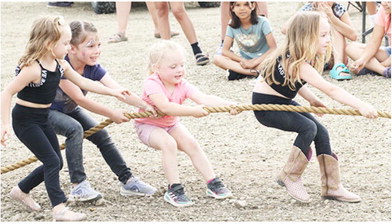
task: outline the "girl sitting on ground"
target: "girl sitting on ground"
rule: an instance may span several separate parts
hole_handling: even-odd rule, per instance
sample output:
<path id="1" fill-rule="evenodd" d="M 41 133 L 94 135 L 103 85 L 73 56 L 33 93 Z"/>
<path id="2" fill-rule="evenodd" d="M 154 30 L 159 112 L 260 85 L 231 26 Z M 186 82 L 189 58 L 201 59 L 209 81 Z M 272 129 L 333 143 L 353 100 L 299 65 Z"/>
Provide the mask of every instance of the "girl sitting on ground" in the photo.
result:
<path id="1" fill-rule="evenodd" d="M 376 75 L 381 75 L 387 78 L 391 78 L 391 1 L 385 1 L 381 3 L 382 7 L 380 7 L 376 15 L 375 24 L 372 35 L 370 39 L 366 45 L 361 43 L 354 42 L 347 46 L 346 51 L 349 57 L 355 60 L 350 67 L 353 72 L 359 75 L 369 74 Z M 389 37 L 389 47 L 382 47 L 382 42 L 385 35 Z"/>
<path id="2" fill-rule="evenodd" d="M 247 1 L 245 2 L 230 2 L 230 9 L 231 21 L 227 29 L 226 36 L 224 39 L 222 51 L 222 55 L 215 55 L 213 63 L 222 69 L 229 70 L 228 80 L 236 80 L 259 75 L 257 71 L 261 69 L 261 64 L 276 47 L 276 42 L 271 29 L 268 19 L 257 15 L 257 3 Z M 235 40 L 239 48 L 240 56 L 230 50 Z"/>

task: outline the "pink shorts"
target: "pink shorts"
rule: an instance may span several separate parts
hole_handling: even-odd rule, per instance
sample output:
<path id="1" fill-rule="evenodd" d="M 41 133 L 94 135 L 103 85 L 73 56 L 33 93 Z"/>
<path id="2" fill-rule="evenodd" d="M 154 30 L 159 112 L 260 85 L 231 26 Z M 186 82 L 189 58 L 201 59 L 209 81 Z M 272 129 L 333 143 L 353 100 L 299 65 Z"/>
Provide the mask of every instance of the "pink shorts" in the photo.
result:
<path id="1" fill-rule="evenodd" d="M 150 136 L 153 131 L 158 128 L 160 128 L 164 130 L 169 133 L 177 127 L 181 126 L 182 124 L 179 122 L 178 122 L 172 126 L 168 127 L 161 127 L 149 124 L 134 122 L 134 127 L 135 125 L 136 132 L 139 138 L 145 145 L 150 146 L 149 141 Z"/>

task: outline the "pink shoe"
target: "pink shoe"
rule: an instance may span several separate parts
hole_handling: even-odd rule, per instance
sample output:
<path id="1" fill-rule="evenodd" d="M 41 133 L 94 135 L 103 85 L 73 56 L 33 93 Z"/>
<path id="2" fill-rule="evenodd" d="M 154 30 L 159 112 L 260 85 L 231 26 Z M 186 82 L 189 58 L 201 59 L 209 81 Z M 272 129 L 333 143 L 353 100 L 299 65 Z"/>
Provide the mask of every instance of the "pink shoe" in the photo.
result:
<path id="1" fill-rule="evenodd" d="M 24 206 L 25 206 L 28 211 L 39 211 L 41 210 L 41 206 L 34 201 L 30 196 L 30 195 L 23 192 L 21 190 L 18 186 L 15 186 L 11 191 L 9 194 L 10 197 Z"/>
<path id="2" fill-rule="evenodd" d="M 66 207 L 64 209 L 59 212 L 54 213 L 54 211 L 52 214 L 54 221 L 81 221 L 85 219 L 86 219 L 86 215 L 83 213 L 77 213 L 70 210 L 68 209 L 70 208 Z"/>

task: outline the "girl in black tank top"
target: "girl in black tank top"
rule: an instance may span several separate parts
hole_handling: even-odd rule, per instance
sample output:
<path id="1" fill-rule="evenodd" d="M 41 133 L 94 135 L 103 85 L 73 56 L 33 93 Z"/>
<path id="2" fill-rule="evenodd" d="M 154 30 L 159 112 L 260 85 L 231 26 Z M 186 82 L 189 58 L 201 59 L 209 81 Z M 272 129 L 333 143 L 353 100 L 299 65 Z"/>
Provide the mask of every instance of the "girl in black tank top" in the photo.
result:
<path id="1" fill-rule="evenodd" d="M 40 211 L 41 207 L 30 197 L 29 192 L 41 183 L 44 182 L 53 210 L 53 219 L 60 221 L 79 221 L 86 218 L 85 214 L 72 212 L 65 207 L 66 197 L 60 187 L 59 172 L 63 165 L 57 137 L 52 127 L 48 122 L 49 107 L 54 99 L 60 78 L 63 74 L 69 79 L 80 87 L 89 91 L 124 98 L 123 94 L 128 94 L 128 90 L 118 89 L 111 89 L 84 78 L 74 71 L 67 62 L 61 61 L 65 56 L 70 48 L 71 30 L 61 17 L 45 17 L 34 21 L 29 41 L 26 47 L 25 53 L 21 58 L 17 70 L 17 76 L 3 91 L 1 97 L 2 108 L 1 113 L 2 124 L 1 129 L 1 142 L 4 146 L 7 140 L 6 136 L 11 133 L 10 122 L 10 115 L 11 99 L 14 94 L 18 93 L 17 103 L 12 111 L 12 125 L 16 135 L 42 163 L 26 177 L 13 188 L 10 194 L 13 199 L 19 202 L 31 211 Z"/>
<path id="2" fill-rule="evenodd" d="M 265 63 L 261 72 L 264 80 L 256 83 L 252 98 L 252 104 L 277 104 L 298 106 L 299 104 L 293 100 L 297 93 L 313 106 L 322 107 L 326 106 L 303 84 L 307 83 L 323 91 L 334 99 L 358 109 L 364 117 L 373 118 L 377 116 L 377 112 L 372 106 L 361 101 L 345 91 L 323 80 L 316 68 L 322 68 L 324 55 L 329 42 L 329 27 L 328 20 L 317 12 L 303 12 L 295 15 L 289 20 L 290 24 L 285 40 L 275 53 L 274 57 L 269 58 Z M 301 176 L 305 169 L 312 154 L 311 144 L 314 143 L 322 179 L 322 196 L 348 202 L 357 202 L 361 200 L 359 196 L 346 190 L 341 184 L 337 156 L 332 151 L 328 131 L 318 120 L 308 113 L 304 113 L 281 111 L 254 111 L 257 120 L 265 126 L 298 133 L 291 150 L 288 161 L 279 175 L 278 183 L 286 188 L 290 196 L 301 202 L 309 202 L 310 198 L 301 180 Z"/>

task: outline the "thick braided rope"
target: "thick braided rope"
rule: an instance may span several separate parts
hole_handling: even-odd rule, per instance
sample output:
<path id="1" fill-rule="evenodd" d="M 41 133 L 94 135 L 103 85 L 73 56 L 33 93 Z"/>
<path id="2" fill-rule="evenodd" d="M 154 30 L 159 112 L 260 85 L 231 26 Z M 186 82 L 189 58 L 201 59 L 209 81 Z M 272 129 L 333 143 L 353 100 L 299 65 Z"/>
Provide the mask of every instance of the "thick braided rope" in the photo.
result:
<path id="1" fill-rule="evenodd" d="M 338 109 L 315 107 L 311 107 L 297 106 L 287 105 L 265 104 L 256 104 L 254 105 L 239 105 L 233 106 L 211 107 L 204 107 L 204 109 L 210 113 L 228 112 L 234 108 L 240 111 L 246 111 L 250 110 L 259 111 L 283 111 L 302 112 L 306 112 L 320 114 L 350 115 L 355 116 L 361 116 L 360 112 L 357 110 L 342 109 Z M 32 157 L 2 168 L 1 169 L 1 174 L 9 172 L 27 165 L 37 161 L 37 157 Z M 84 138 L 86 138 L 97 132 L 101 130 L 112 123 L 114 122 L 110 119 L 107 119 L 96 126 L 84 132 Z M 149 112 L 139 112 L 137 113 L 127 113 L 123 114 L 128 118 L 131 119 L 148 117 L 153 114 Z M 384 112 L 378 112 L 378 116 L 382 118 L 391 118 L 391 114 Z M 61 150 L 65 149 L 65 142 L 60 147 Z M 159 113 L 159 116 L 163 116 L 165 114 Z"/>

